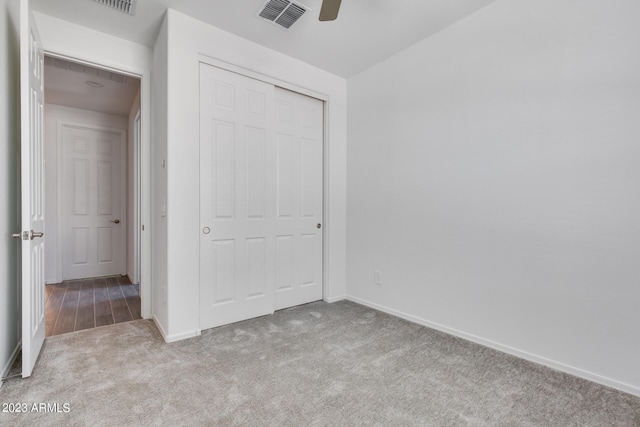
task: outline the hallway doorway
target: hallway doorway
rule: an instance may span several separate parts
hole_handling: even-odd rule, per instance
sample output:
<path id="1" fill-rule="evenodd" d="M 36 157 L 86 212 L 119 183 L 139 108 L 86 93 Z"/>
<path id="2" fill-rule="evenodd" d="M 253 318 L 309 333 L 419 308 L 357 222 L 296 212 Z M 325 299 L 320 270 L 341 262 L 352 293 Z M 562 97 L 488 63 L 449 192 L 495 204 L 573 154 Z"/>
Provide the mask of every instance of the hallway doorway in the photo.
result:
<path id="1" fill-rule="evenodd" d="M 45 161 L 46 195 L 45 202 L 47 238 L 45 248 L 46 312 L 46 336 L 54 335 L 141 318 L 139 248 L 140 218 L 139 202 L 140 146 L 140 78 L 54 56 L 45 56 L 44 78 L 45 94 Z"/>

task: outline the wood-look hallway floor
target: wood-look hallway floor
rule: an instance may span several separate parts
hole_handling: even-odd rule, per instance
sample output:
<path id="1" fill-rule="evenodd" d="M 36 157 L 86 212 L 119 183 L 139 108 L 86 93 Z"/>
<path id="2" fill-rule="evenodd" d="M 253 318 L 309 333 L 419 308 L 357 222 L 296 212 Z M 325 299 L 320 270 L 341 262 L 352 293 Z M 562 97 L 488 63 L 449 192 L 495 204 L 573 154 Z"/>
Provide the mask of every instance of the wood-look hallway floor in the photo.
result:
<path id="1" fill-rule="evenodd" d="M 73 280 L 55 284 L 46 285 L 46 337 L 50 336 L 117 323 L 125 322 L 141 318 L 141 304 L 138 285 L 133 285 L 127 276 L 111 276 L 107 277 Z"/>

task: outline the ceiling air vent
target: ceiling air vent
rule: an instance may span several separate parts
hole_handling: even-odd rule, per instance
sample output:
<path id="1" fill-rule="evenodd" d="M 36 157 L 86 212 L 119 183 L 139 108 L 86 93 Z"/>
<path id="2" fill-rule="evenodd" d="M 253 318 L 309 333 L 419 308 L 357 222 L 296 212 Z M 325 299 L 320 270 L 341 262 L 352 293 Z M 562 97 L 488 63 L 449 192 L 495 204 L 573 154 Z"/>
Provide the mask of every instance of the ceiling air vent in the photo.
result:
<path id="1" fill-rule="evenodd" d="M 130 15 L 134 15 L 136 7 L 137 0 L 94 0 L 97 2 L 104 5 L 122 12 Z"/>
<path id="2" fill-rule="evenodd" d="M 263 6 L 256 15 L 272 23 L 288 29 L 309 9 L 306 6 L 292 2 L 288 0 L 267 0 Z"/>

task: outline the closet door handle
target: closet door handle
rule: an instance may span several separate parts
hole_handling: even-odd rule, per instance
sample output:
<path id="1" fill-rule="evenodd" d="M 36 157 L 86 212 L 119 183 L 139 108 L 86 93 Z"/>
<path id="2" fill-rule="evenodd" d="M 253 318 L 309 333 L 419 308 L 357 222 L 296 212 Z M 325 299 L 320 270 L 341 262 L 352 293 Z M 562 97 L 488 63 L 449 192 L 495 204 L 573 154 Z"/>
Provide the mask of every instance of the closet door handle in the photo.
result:
<path id="1" fill-rule="evenodd" d="M 119 224 L 120 222 L 120 220 L 118 219 L 110 221 L 114 223 L 116 224 Z"/>

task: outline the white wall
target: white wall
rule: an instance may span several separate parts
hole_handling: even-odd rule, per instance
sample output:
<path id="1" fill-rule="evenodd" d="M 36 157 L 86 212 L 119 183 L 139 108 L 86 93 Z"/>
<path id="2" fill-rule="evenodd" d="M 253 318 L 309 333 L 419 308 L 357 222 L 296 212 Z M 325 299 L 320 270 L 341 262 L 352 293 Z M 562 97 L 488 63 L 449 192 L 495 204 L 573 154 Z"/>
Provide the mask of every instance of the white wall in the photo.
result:
<path id="1" fill-rule="evenodd" d="M 18 0 L 0 0 L 0 62 L 1 66 L 0 81 L 0 192 L 1 196 L 0 201 L 0 376 L 6 376 L 11 363 L 19 348 L 20 337 L 19 280 L 19 241 L 9 237 L 20 230 L 19 205 L 20 207 L 19 176 L 19 160 L 20 140 L 18 107 L 19 103 L 19 20 Z"/>
<path id="2" fill-rule="evenodd" d="M 126 234 L 127 246 L 126 267 L 127 275 L 137 284 L 139 279 L 135 277 L 135 255 L 134 251 L 135 229 L 134 207 L 135 201 L 135 164 L 134 166 L 135 158 L 135 134 L 135 119 L 140 109 L 140 92 L 139 90 L 131 105 L 127 121 L 127 219 L 127 229 Z"/>
<path id="3" fill-rule="evenodd" d="M 640 341 L 638 337 L 640 289 L 640 192 L 640 55 L 640 3 L 634 0 L 582 0 L 550 1 L 501 0 L 347 81 L 349 102 L 347 278 L 350 298 L 548 365 L 640 395 Z M 373 285 L 373 270 L 382 271 L 383 286 Z"/>
<path id="4" fill-rule="evenodd" d="M 142 222 L 147 225 L 151 224 L 150 213 L 150 173 L 149 169 L 151 146 L 151 69 L 152 51 L 147 47 L 43 14 L 34 11 L 34 16 L 42 39 L 45 51 L 50 54 L 59 55 L 141 77 L 141 115 L 143 156 L 142 161 Z M 142 235 L 142 257 L 141 276 L 142 315 L 146 318 L 151 317 L 151 298 L 153 281 L 151 279 L 151 241 L 153 234 L 152 227 L 146 227 Z"/>
<path id="5" fill-rule="evenodd" d="M 167 270 L 168 276 L 168 340 L 194 335 L 198 329 L 199 259 L 199 54 L 204 55 L 323 94 L 329 97 L 328 163 L 330 171 L 327 191 L 329 195 L 328 214 L 325 218 L 325 232 L 329 255 L 325 260 L 329 270 L 325 279 L 326 299 L 331 300 L 345 296 L 345 261 L 346 191 L 346 80 L 186 16 L 170 9 L 167 13 L 169 27 L 168 86 L 168 150 L 167 157 L 168 179 L 167 184 L 168 210 L 167 214 L 168 240 Z"/>
<path id="6" fill-rule="evenodd" d="M 151 255 L 153 291 L 152 296 L 152 310 L 154 320 L 164 336 L 167 337 L 167 308 L 166 299 L 167 277 L 167 229 L 166 216 L 161 215 L 161 205 L 166 202 L 167 194 L 167 171 L 163 164 L 167 157 L 168 79 L 168 26 L 166 16 L 156 40 L 153 52 L 153 63 L 152 86 L 153 97 L 152 112 L 152 126 L 151 179 L 151 226 L 153 233 Z"/>
<path id="7" fill-rule="evenodd" d="M 126 117 L 73 108 L 51 104 L 45 104 L 45 111 L 45 221 L 46 236 L 45 255 L 45 283 L 58 283 L 62 281 L 62 262 L 59 244 L 58 227 L 58 147 L 62 147 L 62 141 L 59 141 L 58 124 L 74 124 L 92 127 L 105 127 L 126 130 L 128 125 Z"/>
<path id="8" fill-rule="evenodd" d="M 142 74 L 150 69 L 152 51 L 148 47 L 106 34 L 86 27 L 34 11 L 35 21 L 42 39 L 44 47 L 47 52 L 65 56 L 131 73 Z"/>

